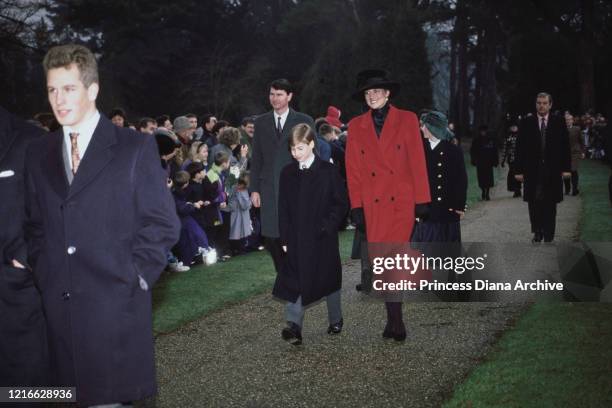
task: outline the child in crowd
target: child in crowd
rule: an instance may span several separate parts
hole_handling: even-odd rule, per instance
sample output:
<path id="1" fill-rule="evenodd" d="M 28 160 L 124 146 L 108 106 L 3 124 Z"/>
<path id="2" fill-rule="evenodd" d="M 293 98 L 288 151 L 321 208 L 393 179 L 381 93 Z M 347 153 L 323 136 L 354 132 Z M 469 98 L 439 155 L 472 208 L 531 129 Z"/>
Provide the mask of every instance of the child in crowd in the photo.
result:
<path id="1" fill-rule="evenodd" d="M 230 232 L 229 236 L 230 242 L 230 246 L 234 254 L 238 254 L 246 250 L 246 238 L 250 236 L 253 231 L 250 215 L 251 202 L 248 190 L 248 175 L 244 173 L 239 177 L 236 185 L 232 189 L 228 204 L 231 214 Z"/>
<path id="2" fill-rule="evenodd" d="M 293 157 L 297 162 L 290 163 L 281 172 L 279 188 L 279 214 L 280 242 L 286 254 L 283 265 L 277 276 L 273 291 L 273 295 L 287 302 L 285 308 L 285 316 L 288 326 L 281 331 L 282 338 L 294 345 L 302 344 L 301 331 L 305 307 L 326 296 L 329 323 L 327 334 L 339 334 L 343 326 L 340 298 L 341 280 L 342 275 L 339 250 L 338 229 L 348 210 L 348 201 L 346 189 L 337 169 L 333 164 L 323 161 L 314 154 L 316 136 L 314 130 L 306 124 L 299 124 L 292 128 L 289 139 L 289 146 Z"/>
<path id="3" fill-rule="evenodd" d="M 223 261 L 229 259 L 228 250 L 228 244 L 229 236 L 223 236 L 221 227 L 223 222 L 221 210 L 227 207 L 227 195 L 225 191 L 223 171 L 229 168 L 229 156 L 225 151 L 215 153 L 213 164 L 202 182 L 202 199 L 211 203 L 211 204 L 202 208 L 199 217 L 208 237 L 217 251 L 217 253 Z"/>
<path id="4" fill-rule="evenodd" d="M 191 215 L 197 210 L 204 206 L 204 201 L 191 202 L 187 200 L 188 190 L 190 178 L 189 173 L 180 170 L 176 175 L 174 181 L 174 189 L 173 194 L 178 214 L 181 221 L 181 232 L 179 240 L 176 246 L 179 260 L 185 264 L 193 264 L 196 257 L 201 256 L 203 260 L 208 264 L 212 263 L 216 255 L 208 255 L 215 253 L 210 247 L 205 233 Z"/>

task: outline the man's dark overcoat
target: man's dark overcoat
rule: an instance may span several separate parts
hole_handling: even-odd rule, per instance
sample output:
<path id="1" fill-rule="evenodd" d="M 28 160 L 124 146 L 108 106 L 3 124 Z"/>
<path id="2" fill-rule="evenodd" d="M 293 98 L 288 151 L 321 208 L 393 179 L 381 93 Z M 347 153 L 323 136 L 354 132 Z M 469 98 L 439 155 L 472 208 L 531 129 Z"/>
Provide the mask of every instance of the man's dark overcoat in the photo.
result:
<path id="1" fill-rule="evenodd" d="M 11 261 L 15 259 L 24 265 L 27 265 L 27 254 L 23 245 L 24 199 L 24 159 L 26 148 L 29 143 L 45 134 L 44 130 L 30 125 L 18 119 L 0 107 L 0 251 L 2 258 L 0 265 L 0 386 L 16 385 L 23 386 L 46 385 L 46 358 L 47 354 L 46 331 L 40 295 L 34 284 L 33 276 L 30 270 L 14 268 Z"/>
<path id="2" fill-rule="evenodd" d="M 301 294 L 302 305 L 308 305 L 340 289 L 341 285 L 341 264 L 339 252 L 338 229 L 348 210 L 348 198 L 345 186 L 336 167 L 332 164 L 321 160 L 317 157 L 309 169 L 299 170 L 297 161 L 284 167 L 280 178 L 279 209 L 280 239 L 282 244 L 287 246 L 287 255 L 283 266 L 277 276 L 273 291 L 274 296 L 294 303 Z"/>
<path id="3" fill-rule="evenodd" d="M 101 117 L 72 183 L 68 185 L 62 152 L 64 148 L 62 129 L 30 144 L 26 155 L 28 226 L 27 231 L 29 258 L 41 290 L 48 326 L 52 378 L 57 385 L 76 386 L 78 403 L 85 406 L 142 399 L 155 393 L 156 389 L 152 323 L 151 290 L 166 264 L 166 252 L 178 240 L 180 225 L 171 195 L 165 183 L 155 139 L 131 130 L 114 126 L 108 119 Z"/>
<path id="4" fill-rule="evenodd" d="M 296 124 L 305 123 L 314 129 L 314 123 L 311 117 L 305 114 L 290 109 L 280 136 L 276 136 L 274 113 L 270 111 L 258 117 L 255 122 L 255 131 L 253 139 L 253 155 L 251 160 L 250 191 L 259 193 L 261 200 L 261 213 L 262 235 L 271 238 L 279 238 L 278 209 L 279 180 L 282 169 L 293 160 L 290 154 L 288 144 L 291 130 Z"/>
<path id="5" fill-rule="evenodd" d="M 563 191 L 562 172 L 571 172 L 571 159 L 567 128 L 564 118 L 550 114 L 545 135 L 545 154 L 542 154 L 541 137 L 538 120 L 538 115 L 527 117 L 522 120 L 519 129 L 515 164 L 516 168 L 516 174 L 524 174 L 524 201 L 534 201 L 536 197 L 536 187 L 539 182 L 542 186 L 543 200 L 558 203 L 563 200 Z"/>

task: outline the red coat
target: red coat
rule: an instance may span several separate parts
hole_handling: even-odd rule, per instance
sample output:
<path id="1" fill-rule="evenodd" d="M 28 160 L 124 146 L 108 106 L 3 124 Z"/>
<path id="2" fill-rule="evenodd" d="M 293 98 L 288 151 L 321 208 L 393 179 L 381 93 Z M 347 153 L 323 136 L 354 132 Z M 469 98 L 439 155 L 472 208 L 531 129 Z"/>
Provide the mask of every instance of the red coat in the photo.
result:
<path id="1" fill-rule="evenodd" d="M 350 120 L 347 139 L 346 160 L 347 178 L 351 208 L 363 208 L 365 214 L 368 243 L 383 242 L 408 242 L 414 225 L 415 218 L 414 205 L 430 202 L 430 194 L 425 157 L 419 129 L 419 122 L 415 113 L 390 107 L 379 139 L 376 135 L 371 110 Z"/>

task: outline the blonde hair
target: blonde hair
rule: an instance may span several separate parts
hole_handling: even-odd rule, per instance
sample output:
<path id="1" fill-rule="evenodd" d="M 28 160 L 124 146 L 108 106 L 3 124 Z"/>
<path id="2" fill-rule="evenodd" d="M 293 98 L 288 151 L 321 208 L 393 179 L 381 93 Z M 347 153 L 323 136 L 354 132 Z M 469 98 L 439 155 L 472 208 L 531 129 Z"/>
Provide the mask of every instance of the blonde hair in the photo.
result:
<path id="1" fill-rule="evenodd" d="M 307 123 L 302 123 L 295 126 L 291 129 L 289 141 L 289 147 L 291 147 L 301 143 L 309 144 L 310 142 L 314 142 L 316 138 L 316 135 L 314 131 Z"/>

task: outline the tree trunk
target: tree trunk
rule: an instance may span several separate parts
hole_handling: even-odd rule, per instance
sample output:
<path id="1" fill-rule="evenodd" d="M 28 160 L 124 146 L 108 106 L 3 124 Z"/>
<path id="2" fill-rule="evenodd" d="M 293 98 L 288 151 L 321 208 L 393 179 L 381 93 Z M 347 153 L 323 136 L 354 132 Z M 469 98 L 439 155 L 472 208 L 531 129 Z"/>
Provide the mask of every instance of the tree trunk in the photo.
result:
<path id="1" fill-rule="evenodd" d="M 580 106 L 583 113 L 595 107 L 594 83 L 594 58 L 595 50 L 593 30 L 593 22 L 594 4 L 593 0 L 581 0 L 582 11 L 583 15 L 582 26 L 582 32 L 580 36 L 579 47 L 579 60 L 578 70 L 580 81 Z"/>

